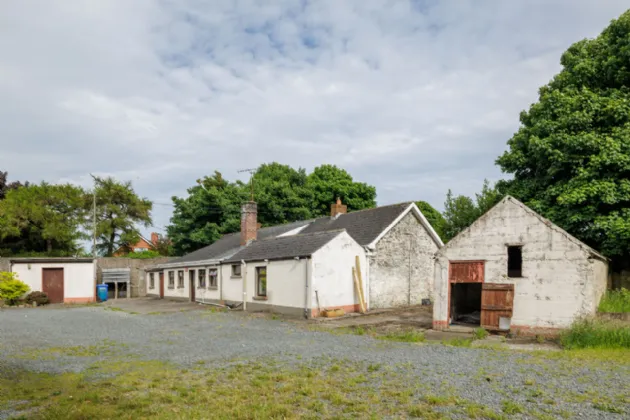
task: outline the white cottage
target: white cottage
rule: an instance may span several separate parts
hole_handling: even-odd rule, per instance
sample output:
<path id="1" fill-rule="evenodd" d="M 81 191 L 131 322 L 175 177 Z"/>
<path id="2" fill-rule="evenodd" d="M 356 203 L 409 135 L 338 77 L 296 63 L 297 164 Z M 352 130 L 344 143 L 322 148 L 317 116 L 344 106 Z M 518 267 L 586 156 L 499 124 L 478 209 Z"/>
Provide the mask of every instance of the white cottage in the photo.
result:
<path id="1" fill-rule="evenodd" d="M 17 274 L 18 279 L 26 283 L 32 291 L 40 291 L 47 294 L 51 303 L 87 303 L 96 301 L 96 276 L 94 259 L 89 258 L 18 258 L 10 260 L 11 271 Z"/>
<path id="2" fill-rule="evenodd" d="M 331 206 L 331 216 L 323 218 L 264 228 L 258 228 L 256 202 L 245 203 L 242 210 L 241 232 L 227 235 L 208 247 L 203 248 L 172 262 L 147 270 L 147 294 L 155 296 L 211 303 L 221 302 L 241 306 L 249 310 L 271 309 L 275 311 L 316 316 L 319 308 L 344 308 L 347 312 L 358 310 L 351 268 L 359 256 L 364 282 L 364 294 L 368 308 L 400 306 L 428 302 L 433 295 L 433 254 L 444 244 L 413 202 L 347 213 L 346 206 L 339 201 Z"/>
<path id="3" fill-rule="evenodd" d="M 607 285 L 608 263 L 605 257 L 538 214 L 517 200 L 508 196 L 444 246 L 436 255 L 435 282 L 435 295 L 433 325 L 434 329 L 447 329 L 453 324 L 479 325 L 492 330 L 507 330 L 523 334 L 557 334 L 560 329 L 568 327 L 577 317 L 594 314 Z"/>

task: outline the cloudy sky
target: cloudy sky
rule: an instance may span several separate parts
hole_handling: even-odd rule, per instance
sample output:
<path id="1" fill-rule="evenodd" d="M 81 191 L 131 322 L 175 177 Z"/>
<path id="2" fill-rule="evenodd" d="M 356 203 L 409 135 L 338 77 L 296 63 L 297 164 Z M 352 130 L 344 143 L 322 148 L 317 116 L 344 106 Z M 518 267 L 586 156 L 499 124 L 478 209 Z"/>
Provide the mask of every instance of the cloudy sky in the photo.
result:
<path id="1" fill-rule="evenodd" d="M 629 6 L 627 0 L 501 1 L 270 0 L 266 1 L 204 0 L 91 0 L 5 0 L 0 2 L 0 166 L 14 180 L 69 182 L 90 186 L 89 172 L 132 180 L 137 192 L 159 203 L 169 203 L 171 195 L 181 195 L 200 177 L 219 169 L 229 180 L 239 177 L 236 170 L 274 161 L 310 169 L 323 163 L 334 163 L 348 170 L 357 179 L 377 186 L 379 204 L 422 199 L 441 209 L 447 189 L 470 195 L 479 189 L 484 178 L 495 180 L 502 175 L 493 162 L 518 127 L 518 114 L 537 98 L 537 89 L 559 71 L 559 56 L 572 42 L 595 35 Z M 154 207 L 155 231 L 168 224 L 172 207 L 162 204 Z"/>

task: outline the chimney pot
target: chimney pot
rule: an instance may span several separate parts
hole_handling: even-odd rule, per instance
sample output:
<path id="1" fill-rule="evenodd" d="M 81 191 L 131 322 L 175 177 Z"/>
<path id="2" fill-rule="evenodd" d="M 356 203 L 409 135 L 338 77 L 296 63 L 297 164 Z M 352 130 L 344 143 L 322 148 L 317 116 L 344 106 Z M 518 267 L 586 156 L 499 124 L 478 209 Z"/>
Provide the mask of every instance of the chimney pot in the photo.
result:
<path id="1" fill-rule="evenodd" d="M 251 201 L 243 204 L 241 210 L 241 246 L 247 245 L 250 242 L 257 239 L 257 231 L 258 227 L 257 218 L 257 206 L 256 202 Z"/>
<path id="2" fill-rule="evenodd" d="M 347 212 L 347 206 L 342 204 L 341 200 L 338 196 L 336 203 L 331 205 L 331 218 L 335 218 L 342 214 L 346 214 Z"/>

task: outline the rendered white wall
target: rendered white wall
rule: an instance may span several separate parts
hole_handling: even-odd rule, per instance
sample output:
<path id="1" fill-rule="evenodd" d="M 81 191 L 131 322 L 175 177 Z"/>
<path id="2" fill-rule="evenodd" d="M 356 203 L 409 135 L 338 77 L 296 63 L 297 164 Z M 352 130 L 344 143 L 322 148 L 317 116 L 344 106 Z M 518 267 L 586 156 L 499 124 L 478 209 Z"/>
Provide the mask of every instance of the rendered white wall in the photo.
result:
<path id="1" fill-rule="evenodd" d="M 276 306 L 296 308 L 304 308 L 305 304 L 305 284 L 307 272 L 306 269 L 309 263 L 308 259 L 289 259 L 287 260 L 277 260 L 266 262 L 251 262 L 246 264 L 246 268 L 247 294 L 247 301 L 259 304 L 264 304 Z M 256 267 L 267 267 L 267 300 L 256 300 Z"/>
<path id="2" fill-rule="evenodd" d="M 83 299 L 93 299 L 95 294 L 94 263 L 14 263 L 12 266 L 12 271 L 17 274 L 19 279 L 29 285 L 32 291 L 42 291 L 42 268 L 64 268 L 64 299 L 78 298 Z"/>
<path id="3" fill-rule="evenodd" d="M 514 202 L 506 200 L 484 215 L 467 230 L 454 239 L 444 248 L 438 252 L 435 267 L 435 281 L 436 295 L 434 307 L 434 321 L 446 321 L 448 310 L 448 261 L 469 260 L 485 260 L 485 283 L 514 283 L 514 303 L 512 326 L 548 328 L 563 328 L 569 326 L 577 316 L 595 313 L 597 295 L 601 296 L 606 284 L 603 272 L 607 270 L 607 264 L 588 258 L 589 254 L 563 234 Z M 522 245 L 523 278 L 507 278 L 507 245 Z"/>
<path id="4" fill-rule="evenodd" d="M 199 288 L 199 276 L 197 271 L 196 278 L 195 287 L 196 285 L 195 297 L 196 301 L 201 302 L 205 300 L 217 301 L 220 300 L 220 283 L 221 285 L 220 276 L 221 274 L 218 266 L 207 266 L 203 267 L 195 267 L 195 271 L 201 269 L 205 270 L 205 288 Z M 217 284 L 216 289 L 210 288 L 209 283 L 209 272 L 212 268 L 217 270 Z"/>
<path id="5" fill-rule="evenodd" d="M 243 300 L 243 292 L 242 277 L 232 277 L 231 272 L 231 264 L 224 264 L 220 266 L 222 281 L 223 292 L 222 296 L 223 300 L 229 301 L 240 302 Z M 244 267 L 241 268 L 242 272 L 244 271 Z"/>
<path id="6" fill-rule="evenodd" d="M 176 298 L 183 299 L 190 299 L 190 294 L 188 272 L 183 268 L 176 269 L 165 269 L 164 272 L 164 297 Z M 178 274 L 177 274 L 180 270 L 184 272 L 184 288 L 178 288 Z M 169 272 L 174 272 L 174 288 L 169 288 Z"/>
<path id="7" fill-rule="evenodd" d="M 311 299 L 310 308 L 318 308 L 315 292 L 317 289 L 321 309 L 359 304 L 359 299 L 356 293 L 351 269 L 355 266 L 355 257 L 359 255 L 363 282 L 364 294 L 367 300 L 367 264 L 364 249 L 351 238 L 346 232 L 342 232 L 327 244 L 312 255 L 312 276 Z"/>

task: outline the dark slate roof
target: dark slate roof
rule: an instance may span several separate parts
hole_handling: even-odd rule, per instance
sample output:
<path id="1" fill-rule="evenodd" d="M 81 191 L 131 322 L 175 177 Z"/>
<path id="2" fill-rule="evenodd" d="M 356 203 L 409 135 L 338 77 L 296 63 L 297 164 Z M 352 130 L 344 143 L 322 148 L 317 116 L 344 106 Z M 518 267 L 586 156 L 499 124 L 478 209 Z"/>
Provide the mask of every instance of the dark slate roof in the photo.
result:
<path id="1" fill-rule="evenodd" d="M 167 263 L 172 264 L 218 259 L 229 257 L 241 249 L 240 240 L 240 232 L 227 234 L 217 241 L 210 245 L 185 255 L 182 257 Z M 262 228 L 258 230 L 257 236 L 258 240 L 264 240 L 278 236 L 305 225 L 311 222 L 311 220 L 307 220 L 280 225 Z"/>
<path id="2" fill-rule="evenodd" d="M 311 255 L 342 232 L 344 230 L 338 230 L 334 231 L 330 231 L 307 234 L 300 234 L 263 240 L 259 240 L 252 243 L 225 261 L 226 262 L 255 261 L 284 259 L 298 257 L 306 257 Z"/>
<path id="3" fill-rule="evenodd" d="M 407 202 L 368 209 L 343 214 L 334 219 L 329 217 L 320 218 L 316 220 L 299 233 L 303 234 L 328 231 L 333 230 L 345 229 L 354 240 L 361 245 L 365 246 L 371 243 L 402 213 L 408 208 L 411 203 Z"/>

